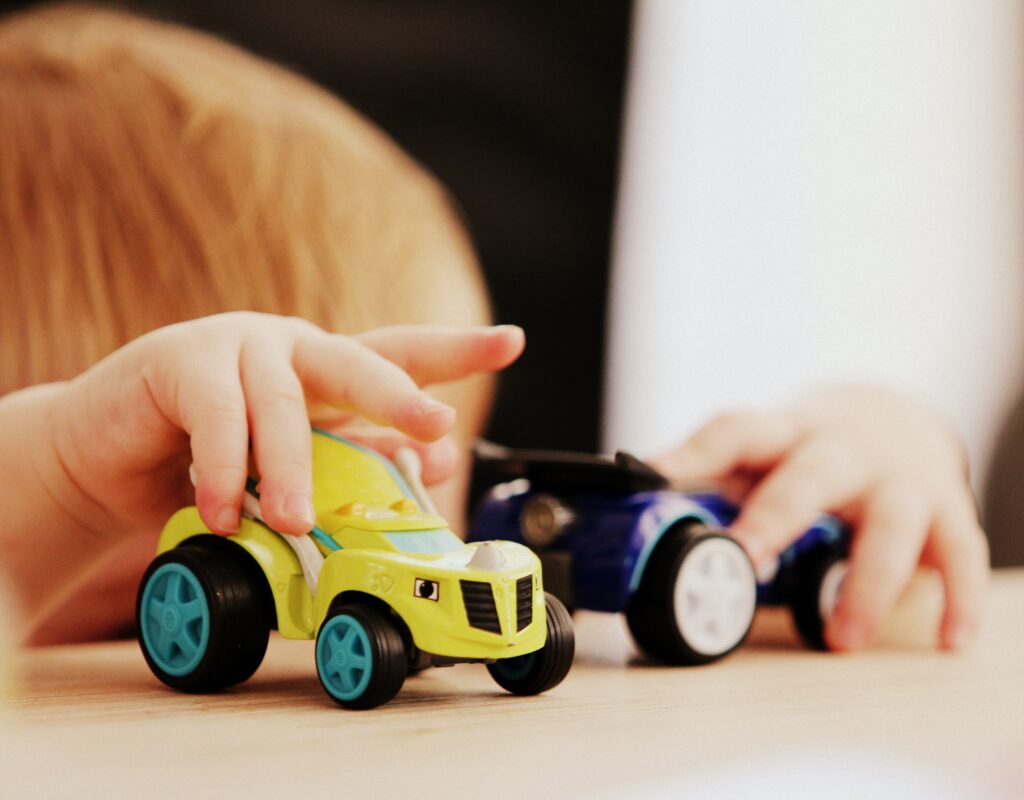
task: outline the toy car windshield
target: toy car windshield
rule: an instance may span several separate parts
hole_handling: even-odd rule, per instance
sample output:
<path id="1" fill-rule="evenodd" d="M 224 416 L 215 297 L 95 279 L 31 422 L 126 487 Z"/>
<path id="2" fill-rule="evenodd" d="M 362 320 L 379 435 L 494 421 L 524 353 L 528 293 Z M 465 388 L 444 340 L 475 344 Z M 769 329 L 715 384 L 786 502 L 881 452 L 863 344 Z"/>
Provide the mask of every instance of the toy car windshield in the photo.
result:
<path id="1" fill-rule="evenodd" d="M 540 450 L 506 448 L 480 439 L 475 448 L 475 455 L 479 464 L 506 480 L 526 478 L 535 486 L 556 490 L 626 494 L 668 488 L 668 479 L 645 462 L 626 452 L 618 450 L 613 457 L 597 455 Z"/>
<path id="2" fill-rule="evenodd" d="M 385 533 L 385 538 L 401 552 L 423 554 L 437 554 L 458 552 L 463 549 L 464 543 L 448 529 L 437 529 L 425 531 L 393 532 Z"/>

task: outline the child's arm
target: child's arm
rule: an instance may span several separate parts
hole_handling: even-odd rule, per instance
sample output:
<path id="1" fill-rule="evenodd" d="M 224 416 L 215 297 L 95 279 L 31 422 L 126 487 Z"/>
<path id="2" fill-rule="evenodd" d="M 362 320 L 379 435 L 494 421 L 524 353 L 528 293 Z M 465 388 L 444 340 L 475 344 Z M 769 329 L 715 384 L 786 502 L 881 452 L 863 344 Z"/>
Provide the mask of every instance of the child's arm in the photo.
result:
<path id="1" fill-rule="evenodd" d="M 711 421 L 676 450 L 655 461 L 676 482 L 714 480 L 744 507 L 732 530 L 756 563 L 774 556 L 803 532 L 821 511 L 834 512 L 855 527 L 850 573 L 825 635 L 834 649 L 856 649 L 870 643 L 882 619 L 891 610 L 918 563 L 934 566 L 942 573 L 946 592 L 946 608 L 939 634 L 944 647 L 960 647 L 972 642 L 979 624 L 988 573 L 987 543 L 968 484 L 966 460 L 956 434 L 935 412 L 906 396 L 878 388 L 845 385 L 813 394 L 789 409 L 728 414 Z"/>
<path id="2" fill-rule="evenodd" d="M 25 629 L 54 601 L 63 594 L 62 587 L 70 586 L 105 547 L 97 533 L 81 522 L 97 509 L 79 492 L 61 464 L 54 442 L 54 431 L 49 421 L 57 398 L 64 391 L 63 383 L 30 388 L 0 398 L 0 485 L 3 493 L 0 505 L 0 548 L 5 578 L 11 589 L 6 595 L 16 601 L 24 614 L 20 621 Z M 14 631 L 16 640 L 27 630 Z"/>
<path id="3" fill-rule="evenodd" d="M 524 343 L 521 329 L 508 327 L 456 329 L 423 326 L 382 329 L 355 337 L 329 334 L 304 321 L 252 313 L 232 313 L 162 328 L 129 344 L 70 382 L 35 387 L 0 398 L 0 484 L 5 490 L 0 509 L 0 545 L 9 579 L 29 626 L 66 595 L 80 575 L 120 541 L 140 530 L 157 531 L 175 509 L 193 500 L 187 465 L 194 463 L 198 477 L 194 495 L 204 521 L 218 534 L 235 532 L 248 468 L 250 440 L 261 483 L 261 514 L 272 527 L 285 533 L 302 534 L 313 525 L 309 423 L 339 425 L 359 415 L 431 445 L 419 445 L 429 478 L 439 479 L 454 466 L 450 444 L 441 439 L 454 424 L 454 410 L 426 394 L 420 387 L 506 366 L 518 356 Z"/>

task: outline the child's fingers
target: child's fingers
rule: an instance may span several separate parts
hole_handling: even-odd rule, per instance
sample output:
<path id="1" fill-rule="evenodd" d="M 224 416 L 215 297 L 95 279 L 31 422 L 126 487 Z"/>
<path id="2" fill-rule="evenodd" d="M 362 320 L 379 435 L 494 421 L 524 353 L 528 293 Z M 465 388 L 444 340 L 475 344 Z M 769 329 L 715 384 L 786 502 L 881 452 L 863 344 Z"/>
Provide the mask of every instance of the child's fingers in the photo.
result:
<path id="1" fill-rule="evenodd" d="M 682 484 L 724 477 L 737 469 L 765 467 L 778 460 L 797 443 L 800 432 L 793 416 L 780 412 L 749 411 L 724 414 L 713 419 L 697 431 L 681 446 L 670 453 L 651 459 L 651 463 L 675 483 Z"/>
<path id="2" fill-rule="evenodd" d="M 980 526 L 972 503 L 965 499 L 954 499 L 936 520 L 927 548 L 929 562 L 940 570 L 945 588 L 945 609 L 940 628 L 940 640 L 943 646 L 952 649 L 964 647 L 972 643 L 976 636 L 982 615 L 989 574 L 989 557 L 987 540 Z"/>
<path id="3" fill-rule="evenodd" d="M 455 420 L 455 410 L 435 399 L 419 388 L 410 376 L 398 366 L 367 347 L 347 337 L 325 334 L 304 337 L 295 344 L 293 363 L 301 382 L 314 397 L 332 405 L 348 408 L 375 422 L 396 428 L 419 440 L 428 441 L 438 439 L 450 430 Z"/>
<path id="4" fill-rule="evenodd" d="M 750 492 L 757 484 L 762 477 L 760 472 L 740 468 L 735 471 L 716 481 L 717 486 L 723 496 L 735 505 L 739 506 L 743 504 Z"/>
<path id="5" fill-rule="evenodd" d="M 240 361 L 243 388 L 252 428 L 252 441 L 257 470 L 260 476 L 260 512 L 269 526 L 283 533 L 300 534 L 308 532 L 316 523 L 312 503 L 312 462 L 310 428 L 302 386 L 291 366 L 288 352 L 281 344 L 261 339 L 257 345 L 251 343 L 243 346 Z"/>
<path id="6" fill-rule="evenodd" d="M 833 510 L 844 506 L 866 490 L 869 474 L 862 461 L 854 456 L 851 450 L 840 443 L 821 438 L 816 438 L 800 446 L 751 491 L 740 514 L 732 527 L 732 533 L 745 547 L 755 563 L 781 551 L 811 525 L 824 510 Z"/>
<path id="7" fill-rule="evenodd" d="M 234 357 L 222 360 L 211 359 L 211 369 L 199 379 L 193 379 L 182 385 L 179 412 L 181 424 L 190 437 L 193 463 L 196 474 L 196 503 L 201 517 L 215 533 L 228 534 L 236 532 L 239 524 L 239 509 L 247 475 L 249 434 L 244 397 Z"/>
<path id="8" fill-rule="evenodd" d="M 826 638 L 831 649 L 842 650 L 860 649 L 872 641 L 879 625 L 895 604 L 914 572 L 929 529 L 932 508 L 924 495 L 910 488 L 891 485 L 870 496 L 866 501 L 850 557 L 850 569 L 844 582 L 838 605 L 826 628 Z"/>
<path id="9" fill-rule="evenodd" d="M 502 369 L 517 359 L 524 348 L 525 338 L 523 330 L 517 326 L 507 325 L 488 327 L 463 328 L 440 326 L 409 325 L 382 328 L 356 336 L 360 342 L 403 369 L 420 385 L 456 380 L 477 372 L 490 372 Z"/>

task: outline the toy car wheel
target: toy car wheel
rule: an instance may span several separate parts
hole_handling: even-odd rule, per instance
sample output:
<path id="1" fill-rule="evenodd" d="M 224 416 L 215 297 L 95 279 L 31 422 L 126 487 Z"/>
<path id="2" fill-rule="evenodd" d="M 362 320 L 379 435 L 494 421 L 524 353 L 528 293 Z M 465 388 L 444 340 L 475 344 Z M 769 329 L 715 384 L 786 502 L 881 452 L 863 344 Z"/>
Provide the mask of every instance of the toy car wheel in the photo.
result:
<path id="1" fill-rule="evenodd" d="M 188 542 L 161 555 L 152 562 L 143 577 L 137 599 L 136 616 L 140 644 L 146 661 L 153 673 L 168 686 L 185 692 L 212 692 L 243 682 L 253 674 L 263 660 L 268 643 L 270 610 L 262 572 L 249 555 L 236 545 L 223 540 Z"/>
<path id="2" fill-rule="evenodd" d="M 550 593 L 545 593 L 547 636 L 545 644 L 540 650 L 520 656 L 499 660 L 486 666 L 492 677 L 501 687 L 514 694 L 521 695 L 534 695 L 547 691 L 562 682 L 571 668 L 575 651 L 575 636 L 570 616 L 562 603 Z"/>
<path id="3" fill-rule="evenodd" d="M 757 579 L 754 569 L 743 548 L 732 538 L 693 523 L 668 531 L 652 554 L 640 583 L 627 608 L 627 622 L 638 646 L 650 656 L 668 663 L 686 665 L 710 663 L 725 656 L 741 644 L 749 631 L 756 608 Z"/>
<path id="4" fill-rule="evenodd" d="M 826 623 L 833 612 L 848 570 L 848 562 L 846 554 L 830 550 L 807 555 L 798 567 L 796 586 L 791 604 L 792 616 L 799 635 L 806 645 L 813 649 L 828 650 L 824 632 Z"/>
<path id="5" fill-rule="evenodd" d="M 322 624 L 316 639 L 316 665 L 321 684 L 329 696 L 342 707 L 353 709 L 369 709 L 387 702 L 399 692 L 406 678 L 408 665 L 404 642 L 396 623 L 383 613 L 366 605 L 349 603 L 336 605 Z"/>

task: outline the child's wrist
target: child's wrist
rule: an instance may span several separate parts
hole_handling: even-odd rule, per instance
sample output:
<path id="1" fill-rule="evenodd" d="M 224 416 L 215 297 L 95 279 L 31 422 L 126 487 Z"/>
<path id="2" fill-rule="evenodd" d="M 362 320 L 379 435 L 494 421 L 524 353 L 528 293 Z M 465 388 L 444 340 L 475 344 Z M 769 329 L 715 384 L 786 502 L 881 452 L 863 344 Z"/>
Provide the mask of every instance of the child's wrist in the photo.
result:
<path id="1" fill-rule="evenodd" d="M 37 449 L 37 469 L 50 495 L 60 499 L 61 510 L 70 518 L 79 534 L 88 536 L 96 543 L 117 539 L 114 535 L 119 527 L 115 514 L 85 488 L 89 480 L 89 451 L 97 452 L 107 445 L 97 437 L 83 443 L 74 425 L 75 417 L 82 414 L 81 404 L 71 397 L 74 387 L 71 382 L 49 384 L 34 388 L 41 391 L 40 399 L 45 420 L 44 447 Z M 99 432 L 90 432 L 91 438 Z"/>
<path id="2" fill-rule="evenodd" d="M 22 623 L 27 630 L 70 590 L 82 574 L 106 552 L 106 547 L 97 545 L 100 527 L 90 525 L 90 503 L 63 467 L 55 444 L 57 433 L 51 419 L 59 410 L 63 387 L 60 383 L 28 388 L 0 398 L 0 437 L 4 442 L 3 456 L 0 460 L 0 483 L 4 490 L 4 501 L 0 507 L 0 539 L 8 581 L 23 613 Z"/>

